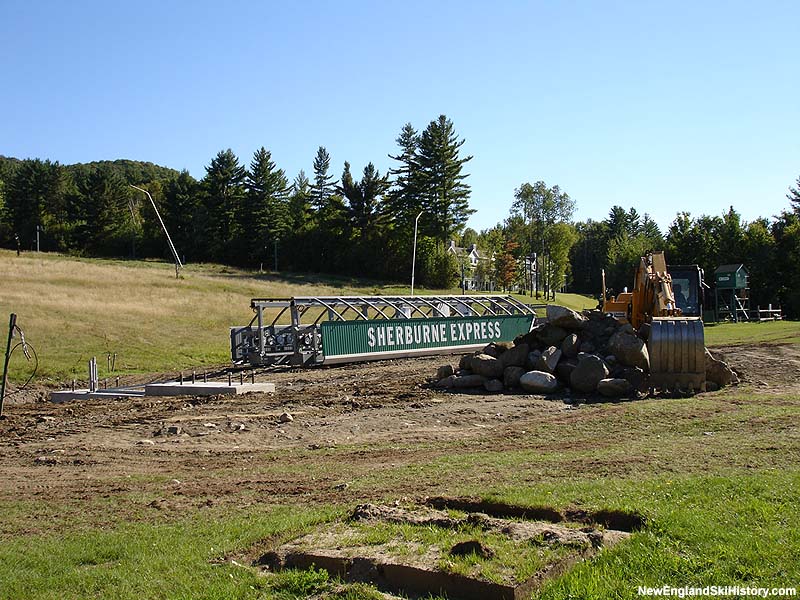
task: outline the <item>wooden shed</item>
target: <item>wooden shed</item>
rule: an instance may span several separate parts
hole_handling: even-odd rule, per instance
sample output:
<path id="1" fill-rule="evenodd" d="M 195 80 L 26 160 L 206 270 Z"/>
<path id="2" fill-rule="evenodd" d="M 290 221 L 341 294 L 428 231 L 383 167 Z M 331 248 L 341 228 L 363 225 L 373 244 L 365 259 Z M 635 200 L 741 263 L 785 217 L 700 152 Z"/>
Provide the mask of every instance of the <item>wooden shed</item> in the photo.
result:
<path id="1" fill-rule="evenodd" d="M 720 289 L 744 289 L 748 287 L 748 273 L 743 264 L 729 264 L 720 266 L 714 271 L 716 287 Z"/>
<path id="2" fill-rule="evenodd" d="M 717 320 L 750 321 L 749 288 L 749 280 L 748 273 L 743 264 L 728 264 L 719 266 L 714 272 L 715 286 L 715 310 Z"/>

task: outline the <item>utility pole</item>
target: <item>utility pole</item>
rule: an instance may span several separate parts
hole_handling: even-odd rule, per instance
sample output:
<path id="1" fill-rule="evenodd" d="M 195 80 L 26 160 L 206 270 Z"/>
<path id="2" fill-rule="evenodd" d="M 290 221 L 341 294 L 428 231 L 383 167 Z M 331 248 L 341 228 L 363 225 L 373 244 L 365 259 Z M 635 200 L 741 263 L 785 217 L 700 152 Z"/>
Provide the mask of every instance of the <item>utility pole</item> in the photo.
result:
<path id="1" fill-rule="evenodd" d="M 415 270 L 416 248 L 417 242 L 418 222 L 420 218 L 424 211 L 420 211 L 415 219 L 413 243 L 412 262 L 411 289 L 411 295 L 414 296 Z"/>
<path id="2" fill-rule="evenodd" d="M 36 253 L 40 252 L 40 235 L 41 227 L 38 223 L 36 226 Z"/>

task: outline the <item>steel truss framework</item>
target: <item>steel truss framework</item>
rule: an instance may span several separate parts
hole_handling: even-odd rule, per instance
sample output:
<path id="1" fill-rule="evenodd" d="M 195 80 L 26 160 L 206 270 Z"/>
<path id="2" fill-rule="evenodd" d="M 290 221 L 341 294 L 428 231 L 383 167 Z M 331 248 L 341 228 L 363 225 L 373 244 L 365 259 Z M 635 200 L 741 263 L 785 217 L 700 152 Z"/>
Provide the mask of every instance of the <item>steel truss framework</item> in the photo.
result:
<path id="1" fill-rule="evenodd" d="M 254 317 L 247 326 L 231 328 L 231 355 L 234 363 L 248 363 L 255 365 L 290 364 L 294 365 L 321 364 L 325 359 L 322 351 L 320 324 L 326 321 L 370 321 L 432 319 L 442 318 L 535 315 L 535 309 L 545 305 L 528 305 L 508 295 L 440 295 L 436 296 L 312 296 L 283 299 L 257 298 L 251 301 Z"/>

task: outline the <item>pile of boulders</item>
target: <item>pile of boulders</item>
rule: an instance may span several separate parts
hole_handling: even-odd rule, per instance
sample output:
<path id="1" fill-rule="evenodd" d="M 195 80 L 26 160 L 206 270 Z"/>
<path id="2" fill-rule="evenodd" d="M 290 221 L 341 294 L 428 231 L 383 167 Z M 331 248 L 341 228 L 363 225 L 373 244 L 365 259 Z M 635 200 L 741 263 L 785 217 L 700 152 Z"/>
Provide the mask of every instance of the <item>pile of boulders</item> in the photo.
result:
<path id="1" fill-rule="evenodd" d="M 550 395 L 568 390 L 578 395 L 589 396 L 597 394 L 607 398 L 636 397 L 648 392 L 650 360 L 646 344 L 648 326 L 643 326 L 637 333 L 630 324 L 623 324 L 613 317 L 598 310 L 579 313 L 561 306 L 547 305 L 547 321 L 535 325 L 530 332 L 510 342 L 492 343 L 476 353 L 462 356 L 457 369 L 450 364 L 438 368 L 436 383 L 437 387 L 458 389 L 481 388 L 489 392 L 501 392 L 507 390 L 521 390 L 528 393 Z M 709 391 L 738 381 L 737 375 L 722 361 L 715 358 L 706 350 L 706 386 Z"/>

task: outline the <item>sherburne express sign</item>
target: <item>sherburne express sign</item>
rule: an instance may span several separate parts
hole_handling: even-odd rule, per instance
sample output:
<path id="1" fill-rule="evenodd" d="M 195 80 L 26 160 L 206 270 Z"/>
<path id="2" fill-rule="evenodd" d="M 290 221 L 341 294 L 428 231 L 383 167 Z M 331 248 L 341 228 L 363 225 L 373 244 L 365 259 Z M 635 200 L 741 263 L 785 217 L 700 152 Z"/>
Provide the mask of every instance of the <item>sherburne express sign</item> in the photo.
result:
<path id="1" fill-rule="evenodd" d="M 328 321 L 321 324 L 322 347 L 326 363 L 329 359 L 344 358 L 351 359 L 376 355 L 381 357 L 431 353 L 437 351 L 468 350 L 472 347 L 481 347 L 493 341 L 512 341 L 516 336 L 529 332 L 534 320 L 533 315 L 519 315 L 499 316 L 495 315 L 484 317 L 455 317 L 449 318 L 352 321 Z"/>

